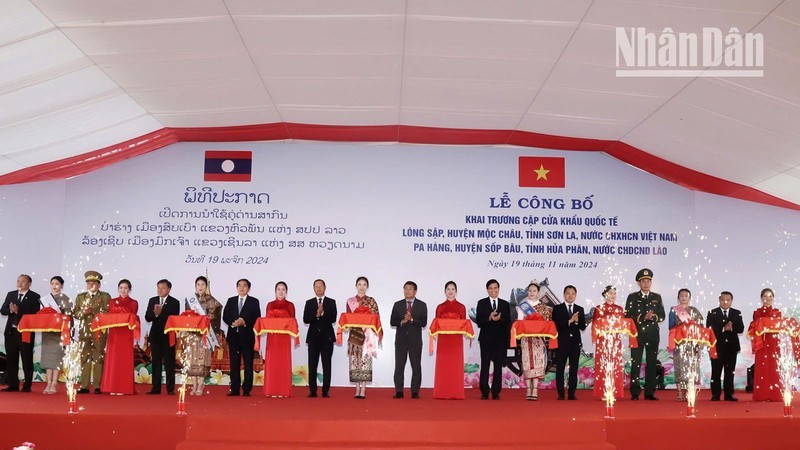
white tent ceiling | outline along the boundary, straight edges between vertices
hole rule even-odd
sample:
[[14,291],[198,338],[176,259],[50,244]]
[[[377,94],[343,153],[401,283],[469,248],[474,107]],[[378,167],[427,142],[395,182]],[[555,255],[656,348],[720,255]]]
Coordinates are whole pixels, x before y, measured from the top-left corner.
[[[167,127],[215,127],[278,123],[341,125],[402,125],[483,130],[517,130],[551,135],[623,142],[662,159],[800,204],[800,0],[409,0],[273,1],[251,0],[0,0],[0,175],[113,145]],[[706,27],[763,33],[765,46],[764,78],[616,78],[614,34],[617,26],[697,32]]]

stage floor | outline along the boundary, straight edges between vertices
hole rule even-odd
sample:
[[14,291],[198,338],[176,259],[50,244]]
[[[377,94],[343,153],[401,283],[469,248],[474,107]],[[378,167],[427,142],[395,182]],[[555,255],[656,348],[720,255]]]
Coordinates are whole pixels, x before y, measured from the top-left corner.
[[[615,405],[616,419],[604,420],[604,403],[591,398],[591,391],[578,391],[578,401],[557,401],[555,391],[541,391],[539,402],[524,401],[524,390],[504,390],[499,401],[481,400],[478,390],[467,390],[466,401],[433,400],[431,390],[422,390],[421,399],[392,399],[393,389],[368,388],[366,400],[354,399],[352,388],[333,388],[329,399],[307,397],[307,388],[294,387],[294,399],[264,398],[257,386],[252,397],[225,397],[226,387],[210,387],[204,397],[187,397],[187,417],[175,417],[177,396],[116,396],[88,394],[79,396],[80,413],[68,416],[66,395],[0,393],[0,449],[10,449],[28,440],[40,449],[147,449],[296,448],[496,448],[512,446],[561,449],[673,449],[677,443],[682,448],[724,449],[795,448],[800,440],[800,413],[797,419],[784,419],[781,403],[752,403],[750,394],[738,392],[739,402],[709,402],[710,391],[702,391],[695,419],[685,419],[686,404],[675,401],[675,391],[660,391],[660,402],[622,400]],[[148,388],[139,384],[140,393]],[[35,390],[44,388],[37,382]]]

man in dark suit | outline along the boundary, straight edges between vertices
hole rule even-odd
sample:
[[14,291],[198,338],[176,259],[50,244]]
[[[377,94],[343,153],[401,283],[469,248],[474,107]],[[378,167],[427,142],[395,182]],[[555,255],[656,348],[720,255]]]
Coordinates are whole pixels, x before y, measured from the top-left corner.
[[504,365],[510,337],[510,306],[508,302],[498,298],[500,286],[498,280],[492,279],[486,283],[488,297],[479,300],[476,309],[476,322],[480,330],[479,341],[481,353],[480,384],[482,399],[488,399],[490,390],[489,381],[489,364],[493,363],[493,377],[491,387],[492,398],[499,401],[502,384],[502,369]]
[[564,288],[564,298],[565,302],[554,307],[552,317],[558,332],[558,348],[556,352],[556,383],[559,400],[564,400],[564,375],[566,363],[569,359],[568,394],[568,400],[577,400],[576,396],[578,364],[582,346],[581,333],[586,327],[584,308],[574,303],[578,292],[574,286],[569,285]]
[[[249,397],[253,384],[253,366],[255,338],[254,325],[261,314],[260,303],[258,299],[248,295],[251,285],[248,279],[239,279],[237,283],[237,296],[230,297],[227,301],[223,311],[223,320],[228,327],[226,338],[229,347],[230,365],[230,390],[227,396],[239,396],[240,385],[244,396]],[[242,359],[244,363],[244,380],[242,383],[240,371]]]
[[308,346],[309,382],[309,397],[317,397],[317,370],[319,361],[321,356],[323,377],[322,398],[328,398],[331,381],[331,361],[335,340],[335,335],[333,325],[337,319],[337,309],[335,300],[325,296],[326,285],[323,279],[316,279],[312,285],[316,296],[306,301],[304,309],[303,322],[309,325],[306,341]]
[[629,294],[626,300],[625,317],[632,318],[636,324],[639,346],[631,349],[630,391],[632,400],[638,400],[641,391],[640,378],[640,366],[644,352],[647,363],[645,377],[645,400],[659,400],[655,397],[657,357],[660,338],[659,323],[665,320],[665,313],[661,296],[656,293],[650,291],[652,283],[653,272],[646,268],[637,272],[636,280],[640,287],[640,291]]
[[404,299],[397,301],[393,306],[390,319],[390,325],[396,327],[395,350],[395,362],[394,381],[396,393],[393,398],[399,399],[403,398],[404,376],[406,362],[409,357],[412,370],[411,387],[411,395],[412,399],[418,399],[421,382],[422,329],[427,325],[427,305],[422,301],[416,298],[417,284],[412,281],[407,281],[404,285]]
[[148,341],[151,349],[152,363],[152,388],[146,394],[156,395],[161,393],[162,364],[166,372],[166,389],[168,395],[174,395],[175,375],[175,346],[170,344],[169,335],[164,333],[166,323],[169,316],[180,314],[180,302],[175,298],[169,295],[172,285],[170,281],[164,279],[157,281],[157,296],[150,298],[144,319],[151,324]]
[[35,333],[31,333],[31,343],[22,342],[22,336],[17,328],[21,318],[26,314],[36,314],[40,309],[40,295],[29,289],[33,279],[28,275],[24,274],[17,277],[17,289],[8,293],[0,309],[0,314],[8,317],[4,331],[5,345],[7,356],[7,364],[6,368],[7,378],[7,387],[1,390],[7,392],[13,392],[20,391],[18,375],[20,357],[22,362],[24,377],[22,392],[30,392],[33,379],[33,349],[35,341]]
[[706,323],[714,332],[716,340],[717,359],[711,359],[712,371],[711,376],[711,383],[712,401],[719,401],[721,390],[721,375],[724,371],[724,389],[725,401],[739,401],[734,395],[734,372],[738,353],[740,349],[739,334],[743,333],[744,327],[742,316],[739,310],[731,308],[733,293],[724,290],[719,297],[720,307],[708,311]]

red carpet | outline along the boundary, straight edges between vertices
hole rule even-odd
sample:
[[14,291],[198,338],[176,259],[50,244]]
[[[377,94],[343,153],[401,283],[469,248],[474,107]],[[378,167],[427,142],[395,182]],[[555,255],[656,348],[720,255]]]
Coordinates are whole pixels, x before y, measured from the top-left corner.
[[227,398],[225,387],[211,387],[209,396],[187,398],[188,417],[175,417],[177,396],[119,396],[79,395],[80,414],[68,416],[66,395],[50,396],[38,394],[0,393],[0,449],[9,449],[26,441],[34,442],[38,449],[186,449],[327,448],[495,448],[511,446],[562,449],[672,449],[681,441],[683,448],[724,449],[768,448],[793,448],[800,439],[800,404],[797,419],[784,419],[781,403],[751,403],[749,394],[739,393],[739,403],[708,401],[709,391],[702,391],[696,419],[685,420],[685,403],[674,402],[674,391],[659,391],[660,402],[622,400],[616,407],[616,420],[604,420],[604,403],[591,399],[591,391],[578,391],[579,401],[556,401],[554,391],[542,391],[539,402],[526,402],[522,390],[504,390],[500,401],[480,401],[478,391],[468,390],[466,401],[441,401],[431,399],[431,390],[423,390],[421,400],[392,400],[392,389],[368,389],[366,400],[354,400],[352,388],[333,388],[330,399],[306,398],[307,388],[295,388],[295,399],[269,399],[262,396]]

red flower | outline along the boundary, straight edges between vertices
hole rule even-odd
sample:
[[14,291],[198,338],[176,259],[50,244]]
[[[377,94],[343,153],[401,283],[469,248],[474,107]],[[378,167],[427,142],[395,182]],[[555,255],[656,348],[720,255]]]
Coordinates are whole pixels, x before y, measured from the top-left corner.
[[372,314],[372,313],[371,309],[367,306],[363,305],[361,305],[357,307],[353,313],[358,314]]

